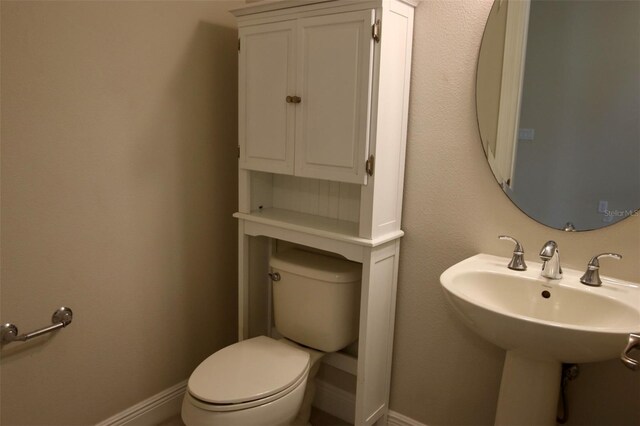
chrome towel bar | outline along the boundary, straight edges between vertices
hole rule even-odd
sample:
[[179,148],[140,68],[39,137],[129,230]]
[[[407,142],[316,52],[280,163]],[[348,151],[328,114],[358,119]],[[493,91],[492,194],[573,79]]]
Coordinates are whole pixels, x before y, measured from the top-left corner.
[[47,326],[26,334],[18,335],[18,329],[13,323],[7,323],[0,326],[0,341],[2,345],[17,341],[27,341],[35,337],[49,333],[60,328],[64,328],[72,322],[73,313],[71,309],[67,307],[60,307],[52,314],[52,325]]

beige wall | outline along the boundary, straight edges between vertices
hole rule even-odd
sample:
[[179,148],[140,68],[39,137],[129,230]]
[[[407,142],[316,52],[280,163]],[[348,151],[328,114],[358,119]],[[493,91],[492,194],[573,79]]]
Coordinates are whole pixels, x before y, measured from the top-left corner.
[[[77,313],[73,324],[50,339],[2,349],[2,424],[68,424],[94,423],[186,378],[195,365],[210,352],[234,340],[236,321],[235,222],[229,217],[236,205],[235,33],[228,3],[16,3],[2,2],[2,321],[15,321],[24,331],[44,325],[55,306],[68,303]],[[473,91],[477,53],[490,1],[426,1],[417,9],[411,98],[402,248],[391,408],[429,425],[492,424],[504,352],[472,334],[447,307],[438,283],[440,273],[455,262],[481,251],[508,256],[512,248],[495,238],[503,232],[521,239],[531,261],[546,238],[558,240],[564,264],[581,269],[592,254],[605,250],[621,251],[625,260],[603,264],[603,271],[622,278],[640,280],[640,218],[633,218],[605,230],[570,235],[549,229],[526,218],[502,193],[486,164],[476,125]],[[581,378],[572,384],[572,424],[639,424],[640,378],[614,362],[584,366]]]
[[[609,250],[625,254],[623,261],[602,263],[603,273],[640,282],[640,216],[602,230],[580,233],[563,233],[538,224],[521,213],[500,190],[485,160],[477,129],[474,100],[475,69],[484,23],[491,6],[491,1],[422,1],[416,12],[403,228],[406,233],[402,243],[391,399],[391,408],[428,425],[469,425],[492,424],[504,352],[479,338],[465,327],[448,308],[439,285],[439,275],[449,266],[480,251],[509,257],[512,247],[496,239],[499,234],[511,234],[524,244],[527,260],[537,260],[537,251],[548,238],[559,242],[564,266],[582,269],[593,254]],[[583,365],[581,378],[571,384],[571,424],[640,424],[640,375],[624,368],[618,360],[606,363]]]
[[239,4],[227,2],[2,2],[2,11],[2,135],[2,322],[14,321],[23,332],[46,325],[55,307],[67,304],[75,311],[74,323],[54,336],[23,344],[13,344],[2,348],[1,421],[3,425],[32,424],[63,425],[95,423],[185,379],[200,360],[215,350],[234,341],[236,334],[236,227],[231,215],[237,203],[236,140],[236,23],[227,10]]

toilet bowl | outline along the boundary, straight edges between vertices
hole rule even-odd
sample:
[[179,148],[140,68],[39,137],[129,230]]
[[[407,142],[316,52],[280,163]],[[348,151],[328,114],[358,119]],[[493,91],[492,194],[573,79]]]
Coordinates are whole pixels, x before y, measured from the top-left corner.
[[[260,336],[231,345],[215,353],[201,363],[191,376],[188,383],[188,390],[183,401],[182,412],[183,421],[189,426],[209,426],[213,425],[244,426],[251,425],[260,426],[289,425],[296,424],[295,419],[301,411],[309,412],[313,394],[306,392],[309,376],[314,376],[319,366],[319,361],[324,353],[297,345],[285,339],[277,340],[264,336]],[[307,395],[308,404],[303,403]],[[305,418],[301,423],[307,423]]]
[[353,262],[295,249],[272,256],[270,263],[273,271],[279,278],[273,285],[274,318],[276,328],[285,338],[278,340],[264,336],[247,339],[224,348],[210,356],[197,367],[190,377],[182,408],[182,419],[187,426],[288,426],[307,425],[315,390],[314,379],[324,353],[341,349],[356,340],[357,334],[361,266]]

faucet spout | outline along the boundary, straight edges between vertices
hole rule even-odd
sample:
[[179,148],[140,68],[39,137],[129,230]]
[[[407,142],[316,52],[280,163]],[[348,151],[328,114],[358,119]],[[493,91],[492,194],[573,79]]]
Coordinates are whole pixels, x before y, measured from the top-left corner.
[[551,279],[557,280],[562,278],[562,269],[560,263],[559,251],[557,243],[554,241],[549,241],[541,248],[540,257],[543,262],[541,276]]

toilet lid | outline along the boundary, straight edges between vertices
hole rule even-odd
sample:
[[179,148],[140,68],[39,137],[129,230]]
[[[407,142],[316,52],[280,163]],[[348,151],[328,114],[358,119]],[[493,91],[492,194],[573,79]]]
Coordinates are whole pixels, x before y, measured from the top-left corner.
[[188,385],[189,392],[198,399],[212,404],[236,404],[251,401],[268,397],[284,390],[295,383],[307,371],[309,363],[309,354],[305,352],[265,336],[245,340],[224,348],[210,356],[199,365],[189,378]]

